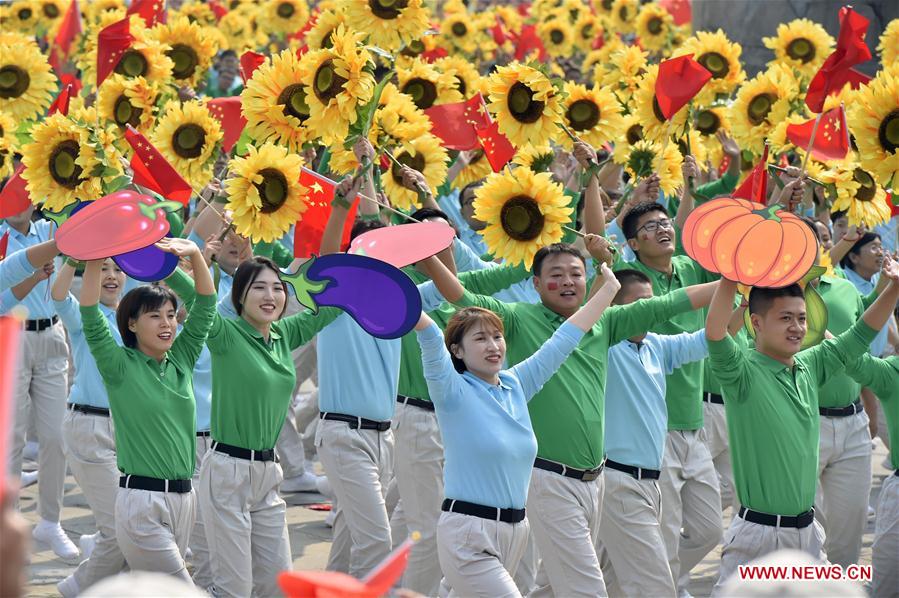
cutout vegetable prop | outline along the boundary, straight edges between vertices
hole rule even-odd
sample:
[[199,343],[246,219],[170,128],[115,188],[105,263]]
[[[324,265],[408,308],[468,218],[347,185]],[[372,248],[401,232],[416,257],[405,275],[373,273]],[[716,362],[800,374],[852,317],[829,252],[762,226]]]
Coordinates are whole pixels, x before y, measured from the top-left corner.
[[449,225],[435,222],[423,222],[378,228],[354,238],[347,253],[367,256],[386,262],[398,268],[410,265],[434,255],[452,245],[455,232]]
[[368,333],[378,338],[388,339],[399,338],[411,330],[418,321],[421,310],[421,298],[415,284],[399,269],[383,261],[362,255],[338,253],[312,258],[303,264],[296,273],[282,276],[283,280],[292,286],[300,304],[317,312],[320,306],[338,307],[346,312]]
[[[145,282],[153,282],[165,279],[178,267],[179,258],[174,254],[162,251],[154,243],[145,247],[112,257],[116,264],[131,278]],[[165,237],[171,237],[171,234],[166,234]]]
[[759,203],[733,198],[722,198],[707,202],[692,212],[685,223],[682,237],[685,252],[707,270],[719,273],[727,279],[751,286],[779,288],[798,282],[811,268],[817,256],[818,246],[815,236],[805,223],[779,205],[765,206]]

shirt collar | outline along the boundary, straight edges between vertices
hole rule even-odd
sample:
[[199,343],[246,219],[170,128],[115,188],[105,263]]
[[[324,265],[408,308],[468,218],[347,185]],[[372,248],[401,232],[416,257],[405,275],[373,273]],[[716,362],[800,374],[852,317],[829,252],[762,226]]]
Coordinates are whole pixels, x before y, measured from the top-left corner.
[[498,387],[504,390],[511,390],[511,387],[504,383],[502,377],[502,372],[500,375],[499,380],[500,380],[498,385],[492,385],[475,375],[468,371],[463,372],[463,376],[467,377],[470,380],[472,380],[484,388],[488,390]]
[[[251,335],[265,343],[263,335],[243,318],[237,318],[238,325]],[[274,325],[270,329],[270,338],[273,340],[280,340],[281,336]]]
[[18,230],[7,223],[3,223],[10,234],[10,237],[15,238],[27,238],[33,235],[36,235],[37,232],[33,221],[30,221],[28,231],[24,234],[20,233]]
[[783,363],[769,356],[764,354],[756,349],[752,349],[752,353],[753,361],[766,370],[774,374],[778,374],[784,372],[791,373],[793,368],[797,370],[802,371],[806,369],[802,362],[794,360],[794,366],[791,368]]

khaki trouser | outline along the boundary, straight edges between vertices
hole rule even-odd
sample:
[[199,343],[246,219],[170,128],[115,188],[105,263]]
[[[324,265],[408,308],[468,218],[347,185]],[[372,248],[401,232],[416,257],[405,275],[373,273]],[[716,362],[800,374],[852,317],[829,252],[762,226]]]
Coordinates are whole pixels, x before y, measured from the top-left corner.
[[276,579],[279,573],[293,568],[286,519],[286,504],[277,491],[284,476],[278,462],[249,461],[211,450],[206,456],[201,467],[199,491],[213,576],[213,593],[217,596],[247,597],[251,595],[272,596],[281,594]]
[[725,534],[719,577],[711,596],[720,595],[721,590],[731,576],[737,574],[740,565],[745,565],[772,552],[782,549],[796,549],[807,553],[813,558],[825,563],[827,559],[823,549],[825,536],[823,529],[817,521],[802,529],[782,527],[780,528],[753,523],[743,520],[739,515],[735,515],[728,530]]
[[725,410],[724,406],[707,402],[703,402],[705,440],[709,450],[718,477],[721,496],[722,513],[729,505],[736,511],[739,507],[734,484]]
[[876,514],[874,538],[872,549],[873,578],[872,593],[876,598],[882,598],[899,596],[899,537],[899,475],[891,474],[884,480],[881,490]]
[[817,490],[815,515],[824,528],[826,535],[825,550],[829,561],[845,567],[858,562],[866,523],[872,478],[872,448],[867,415],[863,412],[845,417],[820,417],[819,481]]
[[160,492],[125,488],[118,488],[115,510],[116,537],[120,548],[132,571],[140,570],[158,572],[182,578],[186,582],[191,583],[184,558],[196,513],[196,494],[194,490],[189,493]]
[[537,576],[536,587],[529,596],[604,596],[606,591],[598,556],[598,540],[603,498],[604,476],[600,475],[596,480],[585,482],[534,467],[532,471],[527,507],[536,546],[542,560]]
[[402,587],[430,596],[435,595],[442,576],[437,556],[437,523],[441,514],[440,508],[443,497],[443,446],[435,412],[413,406],[398,404],[394,419],[395,445],[400,448],[395,451],[394,472],[396,482],[402,502],[402,511],[407,529],[411,532],[418,532],[422,535],[412,548],[402,582]]
[[[301,435],[309,421],[301,421],[295,411],[293,402],[291,402],[284,422],[276,443],[276,449],[285,479],[296,477],[304,474],[307,469],[307,464],[304,444]],[[309,378],[317,379],[317,363],[315,345],[314,340],[294,350],[292,354],[297,376],[293,396],[297,394],[301,385]],[[316,406],[315,415],[318,415]]]
[[609,596],[641,597],[672,597],[677,595],[667,558],[667,554],[661,529],[661,495],[657,481],[649,479],[638,480],[626,473],[606,468],[604,472],[605,482],[600,529],[600,561]]
[[126,563],[116,538],[115,511],[117,490],[120,473],[117,468],[113,423],[110,417],[91,415],[68,410],[63,423],[63,436],[68,464],[76,481],[81,489],[94,517],[99,533],[95,547],[89,558],[80,563],[73,575],[79,589],[84,590],[102,579],[119,573]]
[[445,576],[441,583],[440,596],[449,596],[495,598],[521,596],[512,578],[525,549],[529,532],[528,519],[515,524],[484,519],[456,513],[444,512],[439,519],[437,537],[440,564]]
[[689,582],[689,573],[720,541],[722,534],[721,500],[717,477],[706,442],[703,430],[672,430],[668,432],[661,476],[659,481],[662,497],[662,530],[667,550],[670,569],[679,590],[685,590]]
[[[339,504],[334,523],[335,539],[348,531],[351,539],[349,574],[358,578],[365,576],[390,553],[392,542],[390,526],[385,501],[385,497],[393,463],[393,434],[391,430],[380,432],[373,430],[351,429],[347,423],[333,420],[321,420],[317,429],[316,444],[320,458]],[[332,543],[332,556],[340,547]],[[329,569],[336,561],[329,557]]]
[[35,424],[39,446],[38,469],[38,510],[41,518],[53,522],[58,522],[62,505],[66,464],[63,448],[62,424],[66,413],[68,352],[63,325],[58,323],[42,331],[23,331],[22,348],[16,371],[15,386],[15,423],[10,455],[9,476],[17,479],[21,473],[24,445],[29,423],[29,407]]
[[[190,538],[189,545],[192,552],[193,578],[194,584],[198,587],[205,590],[213,586],[213,578],[206,532],[204,522],[202,501],[198,500],[196,520]],[[195,487],[199,489],[201,467],[205,456],[209,451],[212,441],[211,436],[198,436],[196,442],[196,461],[194,474],[192,479]]]

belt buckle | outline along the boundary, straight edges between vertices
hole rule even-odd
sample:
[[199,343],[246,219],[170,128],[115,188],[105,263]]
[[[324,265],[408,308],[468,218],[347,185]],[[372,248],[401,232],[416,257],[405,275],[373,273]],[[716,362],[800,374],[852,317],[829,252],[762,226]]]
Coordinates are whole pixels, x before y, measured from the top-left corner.
[[501,510],[503,509],[497,508],[496,509],[496,516],[495,521],[497,522],[501,522]]
[[643,468],[637,466],[636,471],[636,479],[642,481],[643,477]]
[[594,470],[586,470],[583,475],[581,479],[586,482],[593,481],[599,477],[600,471]]

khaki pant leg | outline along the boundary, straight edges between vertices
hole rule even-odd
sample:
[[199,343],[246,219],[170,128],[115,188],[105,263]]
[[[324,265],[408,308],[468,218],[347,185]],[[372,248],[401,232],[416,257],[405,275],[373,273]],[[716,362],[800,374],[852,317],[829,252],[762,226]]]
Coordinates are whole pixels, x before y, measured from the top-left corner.
[[303,475],[306,470],[305,449],[291,410],[289,409],[276,442],[276,451],[283,470],[285,479]]
[[703,402],[705,439],[718,476],[721,495],[722,511],[731,505],[735,512],[739,507],[735,490],[725,410],[723,405]]
[[292,562],[286,517],[286,504],[279,494],[277,489],[284,477],[280,466],[277,462],[256,462],[251,464],[252,472],[251,478],[253,489],[252,502],[249,509],[252,529],[251,533],[253,584],[253,593],[257,596],[275,596],[281,593],[277,580],[279,573],[292,569]]
[[874,538],[872,549],[873,576],[872,593],[876,598],[882,598],[899,596],[899,530],[899,475],[889,475],[884,481],[881,490],[876,514]]
[[[523,555],[513,576],[514,581],[519,590],[522,595],[527,595],[537,587],[537,580],[541,570],[538,566],[540,560],[533,533],[528,534],[526,546]],[[543,584],[548,587],[549,583],[544,570],[543,575]]]
[[667,434],[659,485],[662,498],[662,508],[661,527],[669,564],[673,579],[677,582],[680,572],[679,548],[683,521],[683,505],[681,492],[686,483],[684,475],[684,463],[687,457],[688,446],[683,431],[669,430]]
[[[193,570],[193,581],[199,588],[206,589],[212,586],[213,582],[212,568],[204,521],[202,501],[198,501],[197,517],[191,535],[189,545],[193,554],[192,558]],[[196,463],[193,482],[198,489],[200,485],[200,472],[203,461],[211,446],[212,440],[210,436],[198,436],[196,444]]]
[[683,474],[686,481],[681,490],[681,496],[683,513],[682,526],[686,533],[680,538],[679,545],[680,577],[678,587],[685,591],[689,583],[689,574],[721,540],[723,532],[720,491],[716,472],[704,438],[704,429],[685,433],[689,448],[683,466]]
[[337,498],[333,496],[332,501],[332,509],[335,514],[332,530],[332,540],[328,560],[326,566],[326,570],[340,572],[348,574],[350,565],[350,556],[352,545],[352,540],[343,515],[340,508]]

